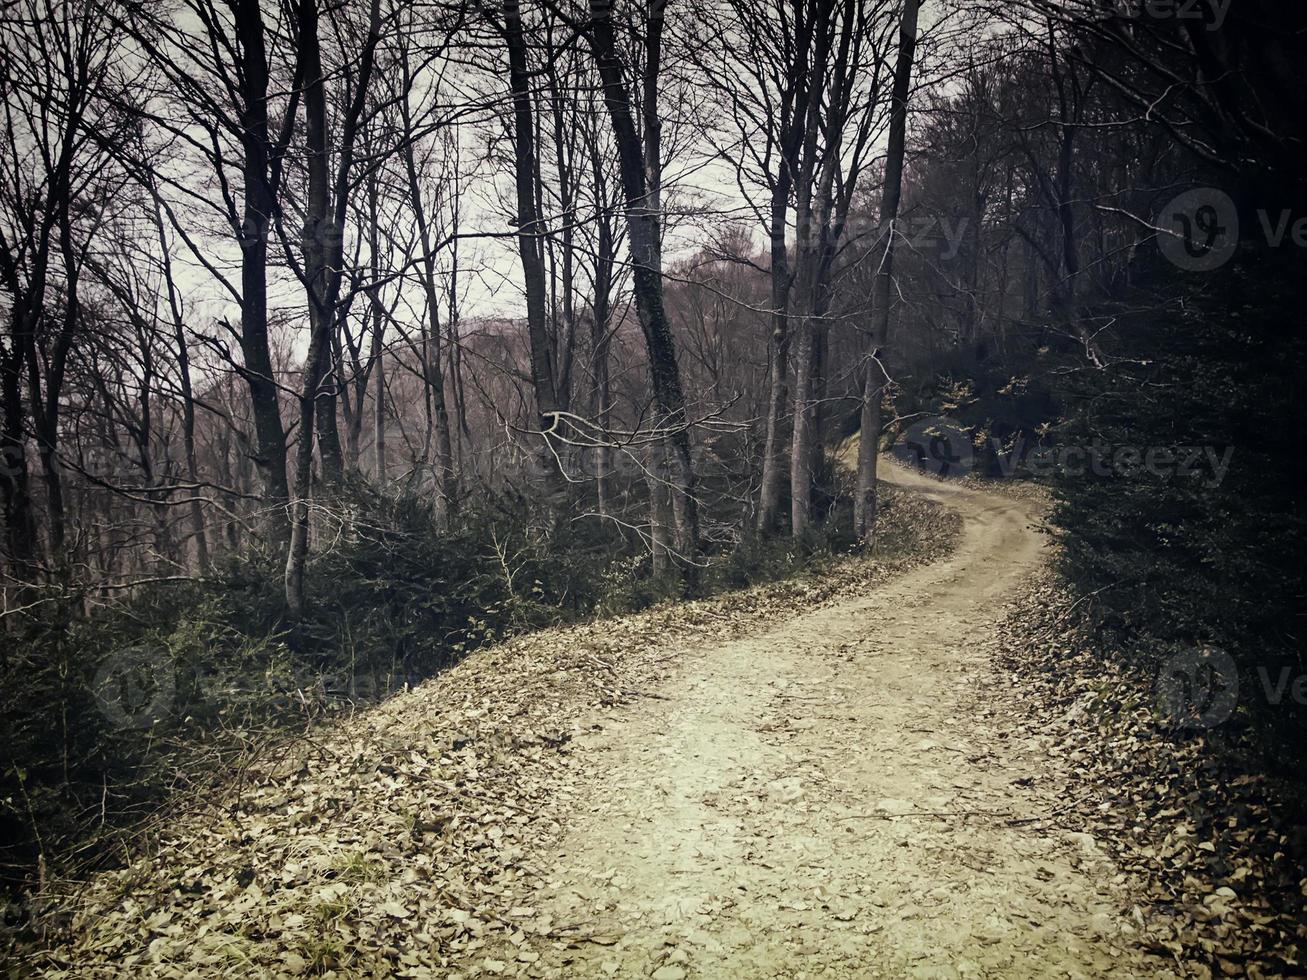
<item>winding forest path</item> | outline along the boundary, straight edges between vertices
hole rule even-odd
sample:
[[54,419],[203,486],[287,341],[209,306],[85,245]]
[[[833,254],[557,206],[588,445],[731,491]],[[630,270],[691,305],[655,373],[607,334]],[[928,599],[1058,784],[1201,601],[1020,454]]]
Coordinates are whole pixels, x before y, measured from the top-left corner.
[[821,588],[790,582],[615,618],[555,627],[489,647],[413,690],[252,760],[241,776],[168,821],[134,860],[53,901],[49,940],[19,951],[30,965],[6,975],[105,980],[125,977],[551,978],[681,978],[1068,977],[1173,975],[1166,960],[1146,955],[1128,878],[1087,833],[1067,830],[1069,800],[1058,796],[1076,759],[1056,759],[994,656],[1006,604],[1037,580],[1044,549],[1034,504],[888,467],[887,478],[961,514],[955,549],[932,562],[853,562]]
[[533,975],[680,977],[911,977],[1152,975],[1158,969],[1132,951],[1111,864],[1089,837],[1056,830],[1057,800],[1039,789],[1048,763],[1029,744],[1011,744],[988,694],[998,679],[985,656],[984,629],[1040,557],[1045,542],[1032,526],[1033,505],[892,468],[887,479],[937,499],[963,515],[964,535],[953,555],[892,580],[870,594],[815,611],[803,611],[762,635],[688,651],[658,695],[632,704],[574,743],[577,808],[530,904],[582,929],[587,939],[545,952]]

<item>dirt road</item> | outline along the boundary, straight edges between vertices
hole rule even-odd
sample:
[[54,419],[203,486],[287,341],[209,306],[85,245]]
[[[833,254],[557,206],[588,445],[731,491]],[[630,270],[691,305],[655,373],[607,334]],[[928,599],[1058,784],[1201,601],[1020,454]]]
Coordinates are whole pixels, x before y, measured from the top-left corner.
[[953,556],[900,577],[867,596],[796,616],[760,636],[687,652],[676,674],[652,697],[603,717],[603,727],[575,745],[579,802],[539,892],[527,900],[562,923],[582,924],[587,939],[547,951],[531,970],[534,975],[648,977],[919,977],[1160,975],[1157,963],[1132,951],[1130,905],[1113,886],[1114,869],[1090,836],[1058,830],[1056,786],[1036,750],[1008,739],[983,639],[1003,600],[1040,561],[1045,541],[1030,525],[1033,512],[1020,502],[893,469],[888,478],[935,497],[964,515],[964,536]]

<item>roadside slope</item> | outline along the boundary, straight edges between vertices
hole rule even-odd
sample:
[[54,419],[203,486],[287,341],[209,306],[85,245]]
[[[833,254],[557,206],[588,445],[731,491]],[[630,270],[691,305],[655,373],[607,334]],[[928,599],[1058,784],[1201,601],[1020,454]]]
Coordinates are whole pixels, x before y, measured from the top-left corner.
[[573,739],[601,718],[621,716],[634,701],[666,699],[669,679],[685,652],[756,634],[804,609],[838,603],[948,552],[958,539],[958,516],[914,494],[892,493],[886,523],[898,550],[875,558],[835,558],[784,581],[629,615],[542,630],[478,651],[453,669],[350,719],[334,718],[296,743],[257,743],[258,753],[240,761],[225,784],[172,811],[146,833],[124,867],[79,882],[53,881],[23,905],[6,907],[0,938],[0,975],[91,978],[204,976],[275,977],[293,975],[445,977],[451,962],[527,929],[538,944],[559,941],[560,926],[516,915],[514,895],[534,885],[580,791]]

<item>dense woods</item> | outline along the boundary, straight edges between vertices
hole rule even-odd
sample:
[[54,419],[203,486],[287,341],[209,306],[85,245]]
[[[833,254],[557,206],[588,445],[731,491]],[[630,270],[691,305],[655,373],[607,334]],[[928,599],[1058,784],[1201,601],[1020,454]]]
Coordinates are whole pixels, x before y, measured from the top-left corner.
[[[529,627],[777,578],[821,552],[878,549],[877,455],[905,443],[932,465],[1051,483],[1064,571],[1104,641],[1159,659],[1186,648],[1220,649],[1246,672],[1302,672],[1303,459],[1295,427],[1303,414],[1304,191],[1303,10],[1271,0],[1161,4],[1136,0],[819,0],[402,2],[17,0],[0,11],[5,138],[0,158],[0,488],[3,505],[3,864],[16,879],[80,841],[93,841],[191,777],[195,762],[349,699],[381,695],[436,672],[475,647]],[[1276,768],[1302,759],[1303,704],[1239,719]],[[837,449],[857,432],[856,466],[837,466]]]

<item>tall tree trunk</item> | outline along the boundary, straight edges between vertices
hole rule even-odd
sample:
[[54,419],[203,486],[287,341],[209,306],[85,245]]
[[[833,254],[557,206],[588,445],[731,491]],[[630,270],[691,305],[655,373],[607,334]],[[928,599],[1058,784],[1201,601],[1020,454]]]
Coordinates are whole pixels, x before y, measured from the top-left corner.
[[812,486],[814,360],[816,339],[813,332],[820,328],[815,316],[818,291],[817,260],[821,231],[814,201],[816,194],[819,123],[822,100],[833,38],[831,26],[834,6],[832,0],[819,0],[813,17],[816,41],[812,63],[812,80],[808,88],[796,192],[796,302],[799,326],[794,347],[793,423],[790,452],[791,532],[796,538],[805,533],[810,523]]
[[596,251],[594,269],[590,354],[592,385],[590,401],[590,415],[599,433],[598,445],[591,449],[598,510],[600,514],[609,513],[611,450],[607,443],[606,429],[611,408],[609,353],[611,338],[611,305],[616,254],[616,237],[613,225],[613,214],[596,120],[588,119],[586,126],[585,137],[591,173],[596,212]]
[[[60,436],[59,425],[62,395],[68,360],[81,316],[79,285],[84,254],[74,244],[72,222],[65,210],[60,216],[58,238],[64,273],[64,301],[61,323],[47,356],[38,350],[34,331],[26,334],[28,367],[29,397],[46,495],[46,504],[49,538],[49,562],[61,579],[70,574],[69,559],[65,549],[67,523],[63,490],[62,472],[57,456]],[[41,375],[42,366],[45,370],[44,384]]]
[[1074,143],[1079,115],[1078,106],[1073,106],[1052,34],[1052,27],[1050,22],[1048,46],[1051,73],[1058,99],[1060,116],[1056,205],[1060,238],[1060,251],[1064,275],[1058,282],[1054,295],[1054,310],[1056,319],[1074,329],[1090,345],[1087,333],[1077,321],[1075,309],[1080,263],[1078,254],[1073,186]]
[[[59,426],[62,393],[68,358],[80,317],[80,297],[79,286],[82,258],[74,244],[72,224],[66,209],[60,209],[58,221],[58,240],[65,280],[61,322],[48,351],[40,348],[33,319],[30,329],[24,331],[21,340],[27,371],[28,397],[45,492],[48,535],[48,561],[56,576],[63,580],[71,572],[65,546],[67,525],[61,471],[57,456],[60,435]],[[39,316],[47,321],[51,319],[47,311]],[[44,271],[38,281],[44,282]],[[66,193],[53,196],[66,198]]]
[[383,356],[378,356],[373,368],[375,388],[374,399],[374,465],[377,483],[384,485],[387,477],[387,451],[386,428],[387,413],[386,404],[386,376]]
[[560,410],[570,411],[572,403],[572,377],[574,361],[576,326],[575,297],[575,225],[576,219],[573,144],[564,110],[564,98],[552,63],[548,81],[553,119],[553,131],[556,171],[558,182],[561,224],[559,248],[561,253],[561,308],[562,322],[557,344],[557,392]]
[[267,278],[268,238],[276,204],[270,172],[267,100],[268,74],[263,21],[258,0],[233,0],[232,8],[238,37],[242,91],[241,135],[245,192],[243,224],[241,231],[241,344],[244,375],[249,387],[258,445],[256,462],[263,477],[268,534],[275,544],[284,544],[289,538],[287,447],[268,339]]
[[596,259],[591,340],[591,357],[593,384],[591,403],[591,415],[600,433],[599,445],[593,449],[594,471],[599,514],[605,514],[609,505],[611,450],[606,444],[607,438],[603,433],[608,425],[611,402],[609,359],[610,335],[610,297],[614,256],[611,230],[607,215],[601,215],[598,254]]
[[[3,411],[3,423],[0,427],[0,488],[3,492],[6,535],[6,549],[10,576],[20,580],[31,580],[36,572],[38,545],[31,496],[22,399],[22,352],[16,342],[11,349],[0,351],[0,407]],[[20,320],[21,314],[16,308],[12,314],[14,321]],[[22,327],[15,326],[14,333],[15,338]]]
[[299,39],[304,68],[304,99],[306,123],[308,186],[303,244],[305,282],[309,297],[310,341],[302,373],[299,395],[300,424],[294,471],[295,496],[291,504],[291,536],[285,572],[285,590],[288,615],[293,623],[302,619],[305,609],[304,574],[309,542],[310,512],[308,498],[311,488],[315,425],[315,408],[331,354],[330,332],[335,321],[327,297],[330,268],[327,252],[331,235],[329,216],[328,154],[326,128],[326,94],[319,46],[317,0],[302,0],[299,6]]
[[538,167],[531,85],[526,43],[519,0],[504,0],[503,9],[505,36],[509,59],[509,83],[513,106],[512,118],[519,255],[525,280],[531,375],[541,430],[550,433],[556,424],[559,402],[548,328],[547,292],[543,248],[545,226],[540,215],[536,186]]
[[181,304],[172,272],[171,252],[165,231],[164,221],[157,189],[151,172],[148,177],[153,203],[152,213],[159,245],[169,311],[177,350],[179,379],[182,398],[182,433],[187,479],[192,485],[189,509],[197,570],[204,576],[210,571],[210,556],[202,506],[199,499],[198,470],[195,437],[196,416],[189,353]]
[[788,470],[785,448],[784,416],[790,396],[788,380],[792,342],[791,306],[794,271],[790,262],[787,241],[790,195],[800,174],[800,157],[809,129],[809,115],[817,108],[811,104],[813,90],[819,80],[810,78],[809,54],[819,19],[803,14],[830,10],[824,0],[815,5],[810,1],[794,6],[789,60],[785,64],[788,78],[780,99],[780,111],[775,138],[779,151],[778,169],[772,180],[769,221],[772,328],[769,349],[769,385],[762,472],[757,523],[760,533],[774,533],[779,526],[781,501]]
[[[459,274],[460,270],[458,241],[456,237],[450,246],[450,263],[447,281],[447,301],[449,313],[446,323],[450,388],[454,399],[455,421],[453,427],[457,440],[455,483],[459,482],[466,471],[466,448],[473,442],[468,420],[462,366],[460,326]],[[456,164],[450,197],[450,226],[452,234],[457,235],[461,226],[461,185]],[[457,148],[456,138],[452,144]]]
[[[387,395],[384,338],[386,314],[381,298],[379,282],[381,275],[379,232],[378,186],[375,178],[369,180],[369,238],[371,275],[374,286],[368,290],[372,328],[369,359],[374,376],[373,430],[375,480],[381,485],[385,484],[387,476]],[[359,416],[363,414],[364,399],[360,399]]]
[[[656,193],[651,197],[645,156],[625,80],[625,68],[617,52],[610,5],[603,0],[590,0],[591,28],[588,37],[602,81],[605,102],[613,126],[626,207],[636,309],[647,347],[655,399],[662,415],[661,425],[666,429],[678,550],[687,560],[687,585],[693,585],[693,559],[698,549],[699,523],[685,402],[670,325],[663,302],[659,216]],[[647,26],[643,108],[646,121],[657,115],[656,91],[663,6],[651,3]]]
[[[285,572],[287,611],[292,623],[301,619],[305,608],[304,569],[308,551],[309,515],[316,408],[331,369],[332,343],[339,313],[337,306],[343,271],[343,232],[354,146],[371,76],[380,29],[379,0],[371,0],[368,33],[363,46],[352,99],[345,112],[339,140],[340,156],[335,177],[335,209],[332,213],[327,134],[326,89],[319,42],[317,0],[302,0],[299,6],[299,38],[304,80],[308,182],[303,248],[305,284],[309,302],[311,336],[299,387],[300,431],[295,464],[295,498],[292,504],[292,525]],[[325,446],[318,431],[324,469],[339,477],[342,459],[333,415]]]
[[[757,528],[764,533],[774,533],[778,524],[785,472],[783,418],[788,396],[788,377],[790,338],[790,292],[793,279],[790,268],[786,240],[789,197],[792,185],[792,154],[781,162],[771,194],[771,264],[770,273],[772,316],[772,334],[769,349],[770,382]],[[791,126],[791,131],[802,132],[802,126]]]
[[[417,223],[422,257],[419,272],[426,303],[427,325],[425,333],[423,374],[428,390],[430,421],[435,447],[435,488],[440,519],[447,524],[452,512],[455,494],[452,445],[449,416],[446,401],[441,352],[442,335],[439,315],[436,261],[418,175],[412,138],[405,138],[402,151],[410,200]],[[413,132],[406,95],[400,106],[405,132]],[[407,58],[405,53],[402,68],[407,79]]]
[[879,222],[886,235],[885,251],[877,270],[873,300],[874,323],[870,349],[863,366],[863,395],[858,461],[858,476],[855,500],[855,532],[868,548],[873,544],[877,510],[877,466],[882,425],[882,397],[887,382],[883,359],[888,340],[896,223],[899,208],[905,147],[907,103],[917,36],[918,0],[904,0],[899,42],[892,94],[890,129]]

